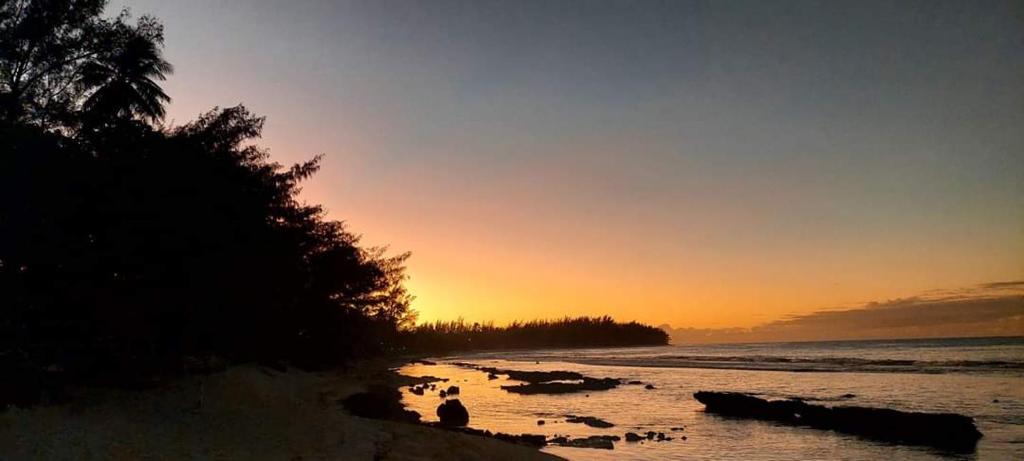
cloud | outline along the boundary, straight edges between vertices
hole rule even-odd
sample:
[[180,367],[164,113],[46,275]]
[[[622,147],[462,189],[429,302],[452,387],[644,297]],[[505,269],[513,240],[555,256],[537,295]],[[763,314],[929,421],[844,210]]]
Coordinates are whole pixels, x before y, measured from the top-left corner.
[[703,329],[685,328],[667,329],[675,343],[712,342],[804,341],[813,340],[906,338],[915,337],[995,336],[1011,336],[1024,335],[1024,281],[988,283],[965,289],[937,292],[922,296],[873,302],[851,309],[829,309],[782,319],[750,328]]
[[1020,280],[1016,281],[994,282],[980,285],[981,288],[990,289],[1005,289],[1024,288],[1024,280]]

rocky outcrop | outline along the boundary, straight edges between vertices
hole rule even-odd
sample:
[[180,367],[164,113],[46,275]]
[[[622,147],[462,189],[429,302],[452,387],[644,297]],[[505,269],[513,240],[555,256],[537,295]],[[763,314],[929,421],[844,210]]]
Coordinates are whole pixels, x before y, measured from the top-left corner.
[[468,424],[469,418],[469,414],[467,410],[458,399],[452,399],[444,402],[437,407],[436,413],[439,418],[442,425],[449,426],[464,426]]
[[566,437],[556,437],[548,440],[548,444],[578,448],[614,449],[614,442],[621,440],[620,437],[612,435],[596,435],[583,438],[570,439]]
[[619,379],[609,378],[596,378],[584,377],[579,382],[547,382],[531,383],[516,385],[504,385],[500,388],[509,392],[520,394],[559,394],[590,391],[607,390],[617,387],[620,383]]
[[961,452],[973,451],[982,434],[976,427],[972,418],[957,414],[908,412],[890,409],[849,406],[830,407],[808,404],[799,400],[780,400],[770,401],[742,393],[701,391],[693,394],[697,400],[705,405],[706,411],[727,416],[775,421],[792,425],[805,426],[851,434],[885,442],[929,446]]
[[593,428],[607,428],[614,427],[614,424],[596,417],[588,416],[565,415],[566,419],[565,421],[569,423],[581,423]]
[[352,414],[361,417],[377,419],[383,419],[407,422],[419,422],[420,416],[417,412],[405,409],[401,402],[401,394],[398,390],[388,386],[380,385],[374,385],[369,388],[367,392],[353,394],[339,402]]

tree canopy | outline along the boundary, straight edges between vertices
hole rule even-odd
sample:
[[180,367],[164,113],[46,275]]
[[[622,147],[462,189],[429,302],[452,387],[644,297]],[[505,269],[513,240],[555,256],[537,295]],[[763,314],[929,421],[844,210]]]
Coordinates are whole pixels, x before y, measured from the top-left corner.
[[285,361],[308,367],[326,366],[384,348],[400,326],[411,323],[410,297],[403,286],[405,254],[390,255],[385,248],[367,247],[339,221],[329,220],[321,207],[300,200],[300,184],[318,170],[320,156],[288,168],[272,161],[267,151],[256,145],[265,121],[243,107],[215,108],[182,126],[166,127],[160,123],[169,99],[158,83],[173,70],[162,56],[162,25],[148,16],[130,24],[128,12],[104,18],[104,0],[0,0],[0,202],[0,370],[20,370],[32,379],[96,379],[113,374],[138,377],[179,369],[187,357],[214,355],[232,360]]

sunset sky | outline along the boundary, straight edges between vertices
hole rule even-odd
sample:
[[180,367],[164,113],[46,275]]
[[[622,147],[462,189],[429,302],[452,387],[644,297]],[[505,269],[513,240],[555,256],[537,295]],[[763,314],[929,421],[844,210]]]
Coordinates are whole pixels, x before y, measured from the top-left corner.
[[[304,186],[304,199],[324,206],[370,244],[389,244],[394,252],[411,251],[409,284],[421,319],[509,320],[589,314],[697,329],[747,328],[890,300],[1024,279],[1024,8],[1022,2],[753,2],[555,1],[503,2],[143,0],[111,3],[160,18],[166,26],[166,57],[177,69],[164,87],[173,98],[168,119],[183,124],[211,107],[243,104],[268,118],[263,143],[282,164],[325,154],[322,171]],[[1024,334],[1024,298],[1014,298],[992,321]],[[957,331],[954,324],[925,323],[917,332]],[[911,317],[921,318],[944,309],[924,307]]]

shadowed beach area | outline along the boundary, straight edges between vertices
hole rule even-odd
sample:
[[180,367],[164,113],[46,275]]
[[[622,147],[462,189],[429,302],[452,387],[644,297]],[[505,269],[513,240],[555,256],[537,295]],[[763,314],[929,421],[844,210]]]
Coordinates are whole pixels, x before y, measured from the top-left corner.
[[398,376],[388,372],[384,362],[373,362],[345,371],[310,373],[292,369],[284,372],[257,366],[238,366],[211,375],[189,377],[151,390],[82,390],[73,403],[24,409],[12,408],[0,414],[0,459],[66,460],[71,459],[222,459],[289,460],[331,459],[362,460],[551,460],[561,459],[528,446],[415,424],[362,418],[346,413],[339,401],[376,383],[393,382]]

